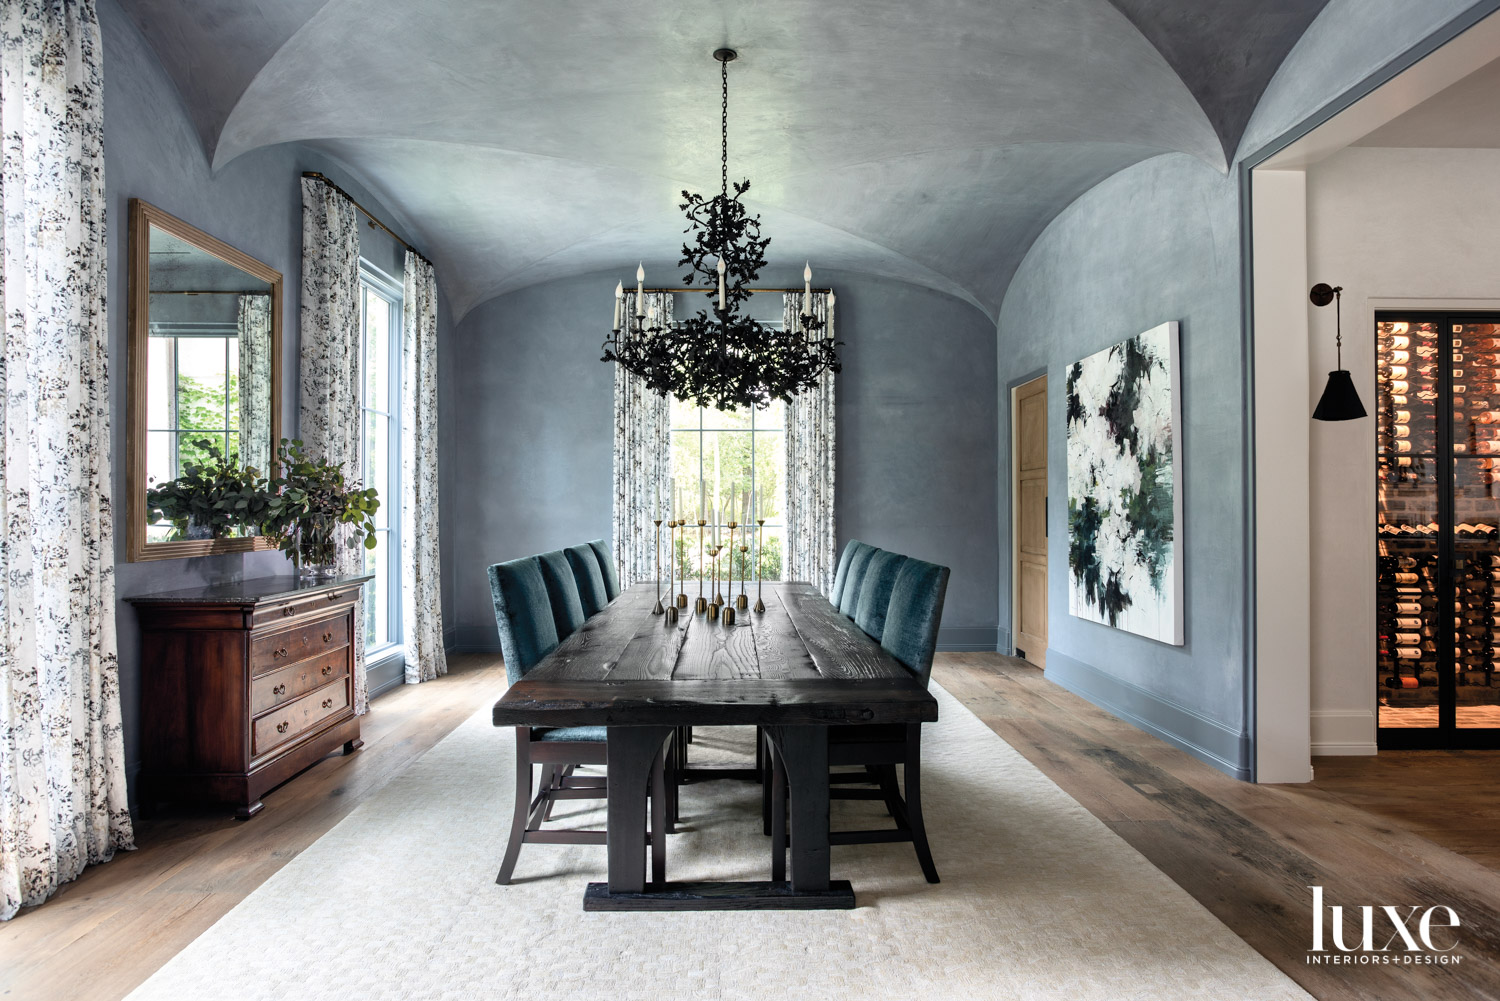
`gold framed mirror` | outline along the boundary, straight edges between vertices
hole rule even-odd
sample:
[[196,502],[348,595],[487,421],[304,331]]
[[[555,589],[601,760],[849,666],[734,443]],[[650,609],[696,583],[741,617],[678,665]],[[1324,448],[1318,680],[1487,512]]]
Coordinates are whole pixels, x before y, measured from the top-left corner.
[[129,229],[127,460],[128,561],[140,561],[271,549],[275,546],[246,527],[184,514],[183,497],[198,489],[194,477],[223,457],[231,464],[270,474],[280,435],[282,364],[281,323],[283,282],[281,273],[141,199],[131,199]]

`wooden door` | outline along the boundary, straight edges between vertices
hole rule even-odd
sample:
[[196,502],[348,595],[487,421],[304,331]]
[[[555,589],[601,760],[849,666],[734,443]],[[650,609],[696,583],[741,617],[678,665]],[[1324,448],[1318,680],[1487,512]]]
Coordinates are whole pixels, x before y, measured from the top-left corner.
[[1017,389],[1014,394],[1013,425],[1015,429],[1013,512],[1016,561],[1013,570],[1015,593],[1015,644],[1017,656],[1044,668],[1048,637],[1047,566],[1047,409],[1046,378],[1042,377]]

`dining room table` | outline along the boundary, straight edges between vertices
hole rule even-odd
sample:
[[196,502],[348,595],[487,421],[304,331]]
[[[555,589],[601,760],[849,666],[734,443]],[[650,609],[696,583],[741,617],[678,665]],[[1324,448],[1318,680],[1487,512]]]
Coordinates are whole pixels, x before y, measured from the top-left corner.
[[[681,607],[677,616],[654,611],[673,599],[647,580],[626,588],[506,691],[492,708],[495,726],[607,727],[607,882],[590,882],[585,891],[584,910],[829,909],[855,906],[851,882],[831,879],[828,732],[830,726],[918,725],[938,719],[938,702],[906,667],[830,603],[813,585],[804,582],[750,583],[745,606],[728,617]],[[647,882],[647,788],[652,767],[681,727],[752,726],[762,728],[785,764],[791,830],[789,880]]]

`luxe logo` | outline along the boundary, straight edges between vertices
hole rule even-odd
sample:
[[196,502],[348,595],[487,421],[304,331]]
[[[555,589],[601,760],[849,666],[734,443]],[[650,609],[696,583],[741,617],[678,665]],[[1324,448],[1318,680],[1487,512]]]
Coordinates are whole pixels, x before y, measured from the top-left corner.
[[1357,908],[1359,936],[1352,944],[1345,941],[1345,908],[1341,905],[1326,905],[1328,938],[1333,950],[1325,949],[1325,908],[1322,886],[1312,885],[1313,909],[1312,947],[1307,956],[1308,964],[1458,964],[1462,957],[1454,954],[1460,920],[1452,908],[1444,905],[1430,906],[1420,913],[1418,905],[1364,905]]

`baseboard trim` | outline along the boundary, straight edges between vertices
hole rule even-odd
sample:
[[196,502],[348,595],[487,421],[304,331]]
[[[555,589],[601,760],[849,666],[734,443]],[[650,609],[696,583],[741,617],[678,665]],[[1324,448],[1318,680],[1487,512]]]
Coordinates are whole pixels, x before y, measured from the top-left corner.
[[453,628],[450,651],[456,653],[500,653],[501,649],[497,633],[494,625],[482,626],[470,626],[460,625]]
[[373,699],[404,683],[404,653],[399,652],[386,656],[375,662],[366,664],[367,699]]
[[1046,656],[1045,678],[1116,716],[1238,779],[1249,781],[1252,776],[1253,747],[1249,734],[1238,732],[1204,715],[1131,683],[1111,676],[1085,663],[1049,647]]
[[940,651],[963,652],[973,652],[977,651],[992,652],[997,651],[1000,630],[996,627],[985,626],[971,627],[939,627],[936,649]]
[[1311,756],[1356,756],[1373,755],[1377,753],[1375,716],[1372,710],[1312,710],[1310,714]]

